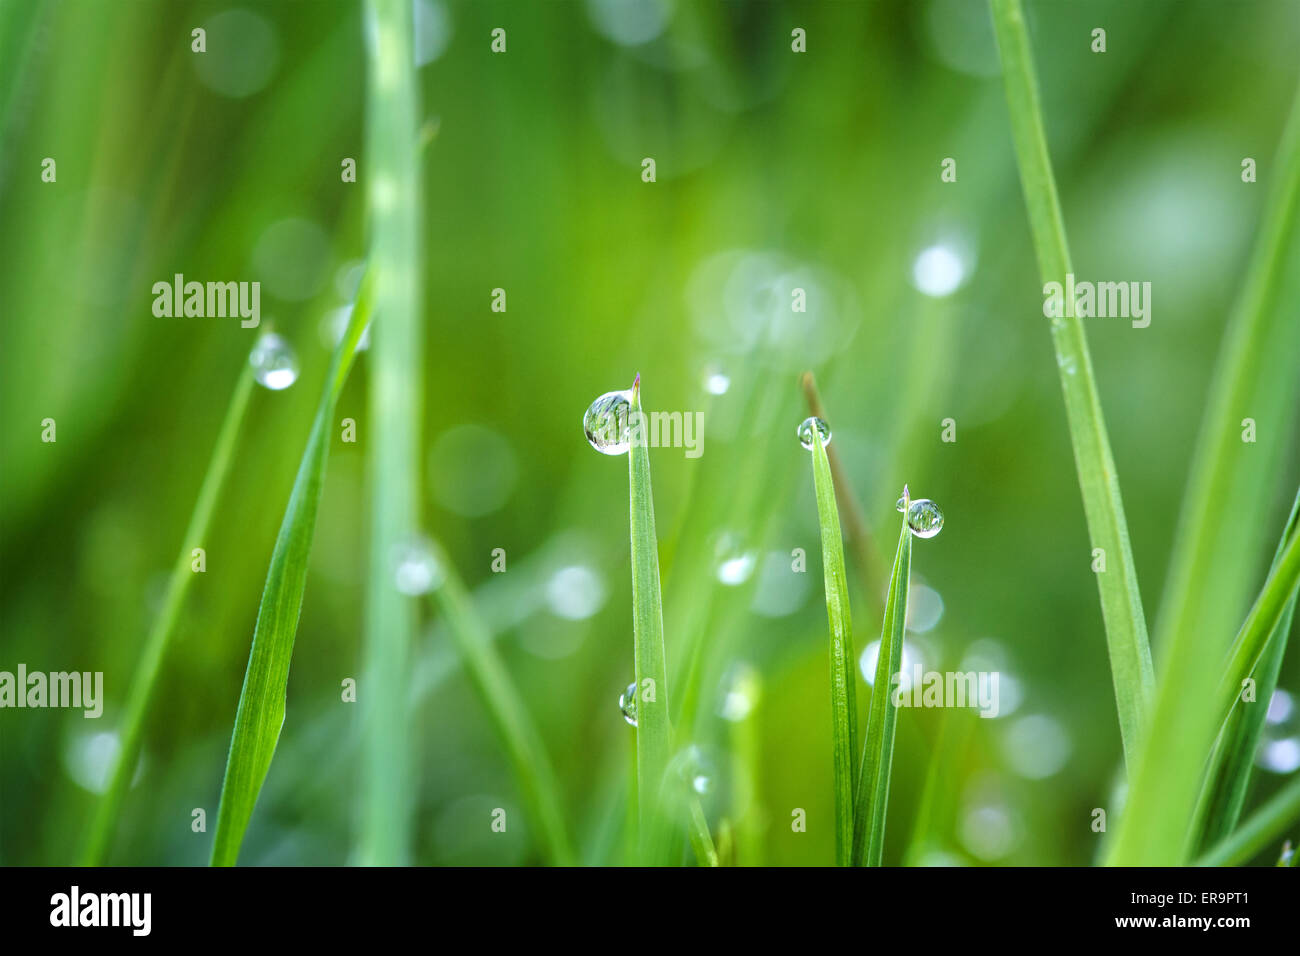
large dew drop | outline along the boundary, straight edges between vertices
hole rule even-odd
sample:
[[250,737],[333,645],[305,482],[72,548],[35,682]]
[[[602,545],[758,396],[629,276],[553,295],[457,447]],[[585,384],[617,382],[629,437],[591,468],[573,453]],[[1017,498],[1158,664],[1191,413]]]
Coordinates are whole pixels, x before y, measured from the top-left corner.
[[299,374],[296,355],[286,341],[276,334],[267,332],[261,335],[251,351],[249,360],[257,383],[271,390],[284,390],[295,382]]
[[636,683],[630,683],[619,697],[619,706],[625,720],[633,727],[637,727],[636,692]]
[[818,417],[809,417],[799,425],[797,432],[800,443],[805,449],[812,450],[814,446],[814,435],[818,436],[822,445],[828,445],[831,439],[831,431],[827,423]]
[[936,503],[928,499],[920,499],[911,501],[907,513],[907,522],[910,529],[916,537],[927,539],[935,536],[942,530],[944,519],[943,512]]
[[630,448],[630,430],[629,421],[632,391],[613,391],[601,395],[589,407],[584,416],[584,431],[591,446],[603,454],[613,456],[626,454]]

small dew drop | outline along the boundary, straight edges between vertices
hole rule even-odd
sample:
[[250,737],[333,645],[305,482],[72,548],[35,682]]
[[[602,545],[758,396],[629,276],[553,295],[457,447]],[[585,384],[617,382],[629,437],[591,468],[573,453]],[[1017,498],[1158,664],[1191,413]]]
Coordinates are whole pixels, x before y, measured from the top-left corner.
[[822,446],[829,444],[831,437],[831,430],[826,422],[814,416],[806,419],[799,426],[797,432],[800,443],[805,449],[812,450],[814,446],[814,434],[819,435]]
[[274,333],[264,333],[259,337],[250,354],[249,360],[254,372],[255,380],[261,385],[271,390],[283,390],[294,384],[299,374],[298,365],[295,353],[285,340]]
[[629,683],[619,698],[619,707],[626,722],[633,727],[637,727],[636,690],[636,683]]
[[589,407],[584,415],[584,429],[587,439],[593,448],[605,455],[616,456],[626,454],[630,448],[630,427],[629,423],[632,393],[628,391],[613,391],[601,395]]
[[944,519],[943,512],[936,503],[928,499],[917,499],[910,503],[907,513],[907,523],[914,536],[924,539],[933,538],[942,530]]
[[431,544],[425,538],[415,538],[394,548],[393,557],[394,579],[397,591],[409,596],[420,596],[436,590],[443,583],[444,573],[433,552]]

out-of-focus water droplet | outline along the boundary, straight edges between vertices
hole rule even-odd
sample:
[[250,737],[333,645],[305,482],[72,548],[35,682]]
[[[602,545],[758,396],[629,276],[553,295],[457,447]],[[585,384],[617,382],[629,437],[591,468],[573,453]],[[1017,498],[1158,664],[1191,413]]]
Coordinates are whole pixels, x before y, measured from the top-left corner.
[[548,580],[546,586],[546,599],[551,610],[556,616],[569,620],[582,620],[590,617],[599,611],[605,600],[605,588],[601,577],[592,569],[584,565],[572,565],[558,569]]
[[93,793],[103,793],[107,788],[120,751],[120,739],[118,733],[111,731],[98,731],[75,735],[66,743],[63,754],[63,763],[70,777],[82,788]]
[[933,245],[923,250],[914,261],[912,278],[916,288],[925,295],[933,297],[945,297],[951,294],[961,286],[967,277],[968,269],[967,263],[956,249],[947,245]]
[[274,333],[263,333],[256,342],[250,354],[249,360],[254,372],[255,380],[264,387],[273,390],[283,390],[295,383],[299,373],[297,359],[293,350],[284,339]]
[[831,430],[827,423],[819,418],[813,416],[804,420],[798,428],[797,432],[800,443],[804,448],[809,450],[813,449],[815,440],[814,435],[818,436],[823,446],[829,444],[831,437]]
[[420,596],[436,590],[443,583],[444,571],[435,556],[431,543],[426,539],[418,537],[395,546],[393,556],[394,580],[397,591],[410,596]]
[[629,683],[619,698],[619,707],[626,722],[633,727],[637,727],[636,688],[636,683]]
[[615,456],[626,454],[630,448],[630,417],[632,393],[626,390],[608,392],[597,398],[589,407],[584,415],[584,429],[587,439],[593,448],[605,455]]
[[1266,720],[1261,732],[1260,741],[1255,760],[1257,766],[1272,773],[1287,774],[1300,770],[1300,713],[1293,698],[1286,690],[1277,689],[1270,698]]
[[996,775],[984,774],[972,780],[963,794],[962,807],[958,824],[958,837],[965,850],[978,859],[985,861],[994,861],[1008,856],[1023,842],[1025,831],[1021,814],[1008,801],[1003,783]]
[[[352,315],[353,305],[347,304],[332,310],[322,317],[319,328],[321,341],[325,347],[332,350],[338,346],[345,336]],[[371,326],[368,322],[358,341],[357,351],[366,351],[369,347]]]
[[942,530],[944,519],[942,511],[935,502],[928,499],[919,499],[911,502],[908,508],[907,521],[909,528],[916,537],[926,539],[934,537]]
[[1004,718],[1019,708],[1024,696],[1019,679],[1015,676],[1009,654],[999,642],[991,638],[982,638],[969,645],[961,661],[960,671],[981,674],[998,674],[998,705],[997,718]]
[[1060,722],[1049,716],[1031,714],[1015,719],[1007,729],[1002,741],[1003,756],[1007,763],[1019,776],[1034,780],[1047,778],[1057,774],[1065,765],[1071,753],[1071,742],[1068,734]]
[[[903,692],[913,687],[913,679],[916,671],[925,672],[925,658],[916,641],[906,641],[903,645],[900,661],[898,665],[896,687]],[[860,672],[868,684],[874,685],[881,641],[877,639],[868,644],[860,656],[859,661]]]
[[682,749],[670,762],[670,773],[675,773],[696,796],[708,796],[714,791],[716,772],[711,761],[706,756],[699,746],[692,744]]
[[730,377],[720,370],[717,365],[711,365],[704,371],[703,383],[705,390],[711,395],[721,395],[727,392],[731,383]]
[[760,693],[760,684],[757,671],[747,663],[739,662],[729,668],[722,681],[718,712],[724,719],[734,723],[744,721],[753,711]]
[[722,583],[733,586],[743,583],[751,576],[756,560],[755,555],[751,552],[746,552],[723,560],[718,566],[717,573],[718,580]]
[[944,603],[940,594],[923,582],[914,580],[910,589],[906,622],[906,629],[912,633],[925,633],[931,631],[938,624],[944,613]]

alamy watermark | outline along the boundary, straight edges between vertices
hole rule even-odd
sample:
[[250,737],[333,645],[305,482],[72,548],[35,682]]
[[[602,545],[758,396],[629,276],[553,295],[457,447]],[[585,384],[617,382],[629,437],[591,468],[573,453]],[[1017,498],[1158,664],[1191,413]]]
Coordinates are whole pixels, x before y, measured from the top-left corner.
[[1073,316],[1081,318],[1129,318],[1133,328],[1147,328],[1151,321],[1151,282],[1076,282],[1074,274],[1068,273],[1064,285],[1055,281],[1046,283],[1043,287],[1044,302],[1043,315],[1050,318]]
[[103,711],[103,672],[29,672],[25,664],[19,663],[16,672],[0,671],[0,708],[64,708],[83,709],[85,718],[99,718]]
[[156,281],[151,288],[154,298],[152,310],[155,317],[202,317],[213,318],[240,317],[242,328],[256,328],[260,323],[260,281],[205,282],[185,281],[183,274],[176,273],[171,281]]
[[1000,672],[943,672],[931,671],[923,673],[919,663],[914,663],[909,675],[901,671],[891,676],[894,707],[937,708],[941,707],[978,708],[980,717],[989,718],[997,717],[1000,709],[999,694]]

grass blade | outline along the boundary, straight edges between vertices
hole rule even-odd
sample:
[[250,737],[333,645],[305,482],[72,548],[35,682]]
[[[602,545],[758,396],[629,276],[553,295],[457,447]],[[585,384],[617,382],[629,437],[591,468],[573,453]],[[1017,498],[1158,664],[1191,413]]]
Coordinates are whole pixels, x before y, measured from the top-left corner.
[[893,679],[901,664],[909,592],[912,537],[907,518],[909,495],[905,486],[903,494],[904,510],[901,530],[886,601],[881,640],[869,710],[860,775],[857,786],[853,854],[854,865],[881,866],[897,713],[892,692]]
[[248,405],[254,381],[252,365],[245,359],[228,407],[168,584],[162,607],[150,631],[130,685],[120,735],[120,745],[107,787],[95,811],[81,863],[85,866],[100,866],[111,847],[122,802],[135,770],[146,719],[152,706],[157,679],[180,617],[180,611],[195,576],[191,566],[192,550],[206,541],[216,506],[233,462],[235,445]]
[[1300,821],[1300,775],[1294,775],[1287,785],[1262,806],[1228,837],[1218,843],[1197,860],[1197,866],[1231,866],[1244,864],[1283,836],[1288,828]]
[[335,408],[372,309],[372,276],[366,275],[344,336],[335,350],[324,389],[275,544],[259,610],[243,686],[241,691],[223,783],[210,863],[215,866],[234,865],[251,815],[272,761],[284,719],[288,675],[305,586],[316,517],[322,489]]
[[[1300,536],[1293,528],[1273,568],[1231,646],[1225,662],[1213,670],[1219,675],[1207,708],[1204,696],[1198,698],[1197,716],[1184,737],[1174,737],[1176,752],[1167,756],[1158,747],[1164,736],[1152,735],[1130,798],[1133,802],[1123,818],[1110,861],[1122,865],[1147,864],[1155,860],[1157,865],[1180,865],[1194,851],[1197,799],[1215,740],[1241,703],[1242,682],[1257,668],[1271,636],[1294,603],[1300,580]],[[1156,720],[1167,722],[1179,709],[1169,703],[1179,695],[1176,689],[1163,688]],[[1179,778],[1171,780],[1164,775],[1178,771]],[[1155,812],[1164,805],[1164,813]]]
[[374,329],[368,406],[373,426],[368,458],[371,520],[363,675],[370,692],[363,697],[363,774],[358,859],[365,865],[400,865],[408,861],[413,800],[412,743],[406,708],[408,675],[418,611],[415,599],[396,590],[392,565],[394,552],[414,539],[419,528],[420,442],[423,398],[421,304],[419,129],[413,46],[412,4],[403,0],[370,0],[367,9],[370,29],[367,155],[371,168],[368,189],[377,313],[383,316]]
[[[1083,326],[1078,316],[1071,314],[1052,321],[1052,333],[1079,482],[1092,546],[1104,550],[1110,570],[1097,576],[1126,763],[1131,771],[1136,764],[1141,736],[1149,716],[1154,690],[1154,676],[1146,628],[1117,477]],[[1041,114],[1036,75],[1020,0],[990,0],[1001,60],[1019,168],[1042,282],[1063,282],[1073,271]]]
[[[1300,238],[1300,97],[1282,138],[1278,161],[1279,180],[1242,295],[1230,327],[1195,456],[1160,618],[1161,683],[1150,730],[1149,764],[1135,781],[1111,858],[1122,863],[1182,863],[1196,843],[1197,802],[1203,761],[1213,748],[1224,711],[1207,709],[1203,702],[1214,693],[1229,628],[1248,595],[1250,577],[1262,539],[1269,476],[1295,427],[1297,379],[1291,366],[1300,342],[1300,328],[1277,297]],[[1237,422],[1244,414],[1273,424],[1258,451],[1242,455]]]
[[[1293,594],[1266,641],[1266,648],[1252,675],[1256,683],[1255,706],[1235,708],[1217,741],[1204,797],[1206,804],[1199,825],[1199,833],[1193,832],[1193,841],[1213,844],[1226,837],[1237,824],[1252,775],[1255,756],[1288,641],[1296,600]],[[1300,493],[1298,492],[1269,572],[1275,571],[1287,540],[1294,535],[1300,515]]]
[[825,588],[829,628],[836,865],[850,866],[854,835],[854,785],[857,778],[857,719],[855,659],[842,537],[832,475],[825,444],[816,438],[818,430],[805,424],[812,437],[811,460],[820,526]]
[[[635,439],[629,452],[630,524],[636,697],[637,787],[641,853],[644,862],[658,861],[662,852],[663,828],[662,793],[671,752],[672,732],[669,717],[658,550],[647,443]],[[633,384],[629,419],[634,430],[642,414],[639,374]]]
[[558,782],[540,734],[492,641],[490,630],[479,614],[457,573],[441,549],[435,549],[435,559],[445,578],[432,592],[431,600],[446,618],[462,664],[508,755],[522,795],[549,858],[555,865],[570,866],[577,862],[565,825]]

